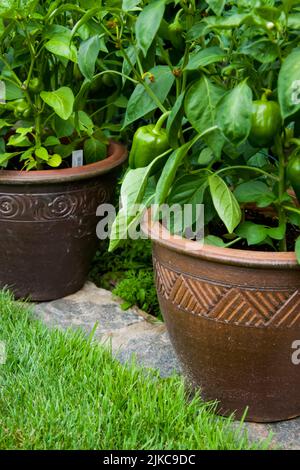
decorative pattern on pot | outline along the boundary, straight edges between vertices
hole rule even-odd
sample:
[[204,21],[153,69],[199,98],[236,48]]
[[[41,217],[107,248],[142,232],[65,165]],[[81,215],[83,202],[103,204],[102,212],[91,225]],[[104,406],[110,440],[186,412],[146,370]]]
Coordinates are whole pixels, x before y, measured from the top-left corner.
[[87,189],[70,191],[69,193],[33,194],[8,194],[4,193],[0,194],[0,220],[31,221],[54,221],[68,218],[77,214],[91,215],[95,214],[98,205],[105,202],[110,199],[111,191],[98,185]]
[[154,260],[155,265],[157,289],[160,295],[177,307],[191,314],[204,317],[216,321],[240,326],[253,327],[295,328],[300,326],[300,295],[299,290],[292,290],[252,289],[236,286],[212,283],[207,280],[200,280],[185,273],[179,273],[162,264],[158,260]]

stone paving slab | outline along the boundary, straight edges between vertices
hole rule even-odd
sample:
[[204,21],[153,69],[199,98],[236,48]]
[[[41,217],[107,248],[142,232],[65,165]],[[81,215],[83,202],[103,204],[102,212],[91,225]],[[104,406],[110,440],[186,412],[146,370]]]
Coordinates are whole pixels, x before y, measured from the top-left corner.
[[[162,377],[167,377],[175,373],[182,374],[180,366],[163,323],[158,321],[135,307],[123,312],[121,308],[121,300],[116,298],[108,291],[98,288],[89,281],[80,292],[65,298],[51,302],[41,303],[35,306],[35,315],[50,327],[54,327],[62,329],[70,328],[82,328],[86,333],[90,333],[96,324],[95,339],[111,345],[112,351],[120,362],[125,363],[135,356],[136,363],[147,368],[158,369]],[[293,450],[300,450],[300,418],[279,423],[267,424],[244,423],[250,438],[256,441],[265,440],[271,431],[273,433],[272,446]]]
[[180,367],[167,334],[165,325],[144,312],[135,307],[125,311],[120,308],[121,301],[115,297],[108,291],[98,288],[92,282],[87,282],[83,289],[75,294],[62,299],[38,304],[35,308],[35,313],[37,317],[50,327],[56,327],[62,329],[71,328],[82,328],[88,335],[97,323],[94,339],[110,344],[114,355],[123,363],[129,362],[133,354],[137,364],[150,368],[159,369],[161,377],[166,377],[176,372],[180,372]]

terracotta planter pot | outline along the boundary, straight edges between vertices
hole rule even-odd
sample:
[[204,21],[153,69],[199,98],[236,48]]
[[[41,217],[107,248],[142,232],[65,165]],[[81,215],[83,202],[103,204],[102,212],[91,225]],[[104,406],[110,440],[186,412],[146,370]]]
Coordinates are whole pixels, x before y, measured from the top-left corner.
[[204,400],[219,400],[219,413],[227,415],[234,411],[239,418],[249,406],[246,421],[269,422],[289,419],[300,415],[300,365],[295,365],[292,360],[294,341],[300,340],[300,270],[293,253],[268,253],[219,248],[212,246],[196,247],[196,242],[173,237],[158,223],[150,224],[144,219],[143,230],[153,240],[153,257],[159,301],[173,345],[189,381],[196,387],[200,387]]
[[75,168],[29,172],[0,170],[0,288],[9,287],[18,298],[28,297],[32,300],[41,301],[56,299],[74,293],[82,287],[86,279],[91,261],[94,256],[97,242],[96,226],[100,219],[96,215],[96,208],[102,203],[109,202],[114,191],[116,180],[116,169],[126,160],[127,154],[125,147],[112,141],[109,147],[108,158],[97,163]]

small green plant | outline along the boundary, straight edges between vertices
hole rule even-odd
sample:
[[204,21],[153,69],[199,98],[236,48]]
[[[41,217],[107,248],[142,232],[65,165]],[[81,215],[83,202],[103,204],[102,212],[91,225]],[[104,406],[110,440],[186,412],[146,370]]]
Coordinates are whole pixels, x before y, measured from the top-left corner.
[[108,252],[108,242],[101,242],[100,248],[95,257],[89,277],[97,286],[111,290],[118,296],[124,300],[123,308],[126,309],[134,305],[157,317],[161,317],[157,296],[155,288],[152,258],[151,248],[151,244],[149,240],[128,240],[123,242],[122,246],[116,250],[113,254]]
[[113,292],[117,296],[121,297],[124,301],[122,308],[126,310],[134,305],[136,305],[143,310],[149,313],[161,318],[160,309],[154,282],[154,274],[152,269],[142,269],[137,271],[133,270],[125,272],[125,278],[119,282]]
[[[98,2],[79,0],[68,4],[64,0],[48,1],[31,0],[27,1],[8,0],[0,8],[0,78],[5,101],[0,103],[0,168],[35,170],[71,165],[71,158],[73,150],[83,150],[85,164],[92,163],[106,158],[109,137],[115,134],[119,137],[118,112],[124,108],[124,99],[120,98],[120,88],[114,82],[115,78],[110,78],[110,74],[122,74],[122,62],[117,58],[115,44],[112,40],[110,30],[105,26],[111,15]],[[109,122],[114,116],[115,122]]]

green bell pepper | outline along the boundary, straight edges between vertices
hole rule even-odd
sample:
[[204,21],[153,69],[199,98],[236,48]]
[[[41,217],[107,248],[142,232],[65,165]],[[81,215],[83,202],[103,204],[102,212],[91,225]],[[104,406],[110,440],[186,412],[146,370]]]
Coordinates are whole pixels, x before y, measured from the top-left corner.
[[146,167],[157,157],[170,148],[168,137],[166,130],[161,128],[169,113],[168,112],[163,114],[155,125],[151,124],[140,127],[136,132],[134,136],[131,151],[129,157],[129,165],[131,169]]
[[180,17],[183,11],[182,8],[176,15],[174,22],[169,25],[168,28],[169,39],[175,49],[180,50],[184,49],[185,45],[185,42],[183,36],[184,29],[182,24],[180,21]]
[[282,120],[280,108],[277,102],[268,100],[269,90],[262,96],[261,100],[253,101],[252,120],[252,125],[249,137],[248,139],[251,145],[255,147],[271,147],[274,142],[275,136],[280,132],[282,125]]

